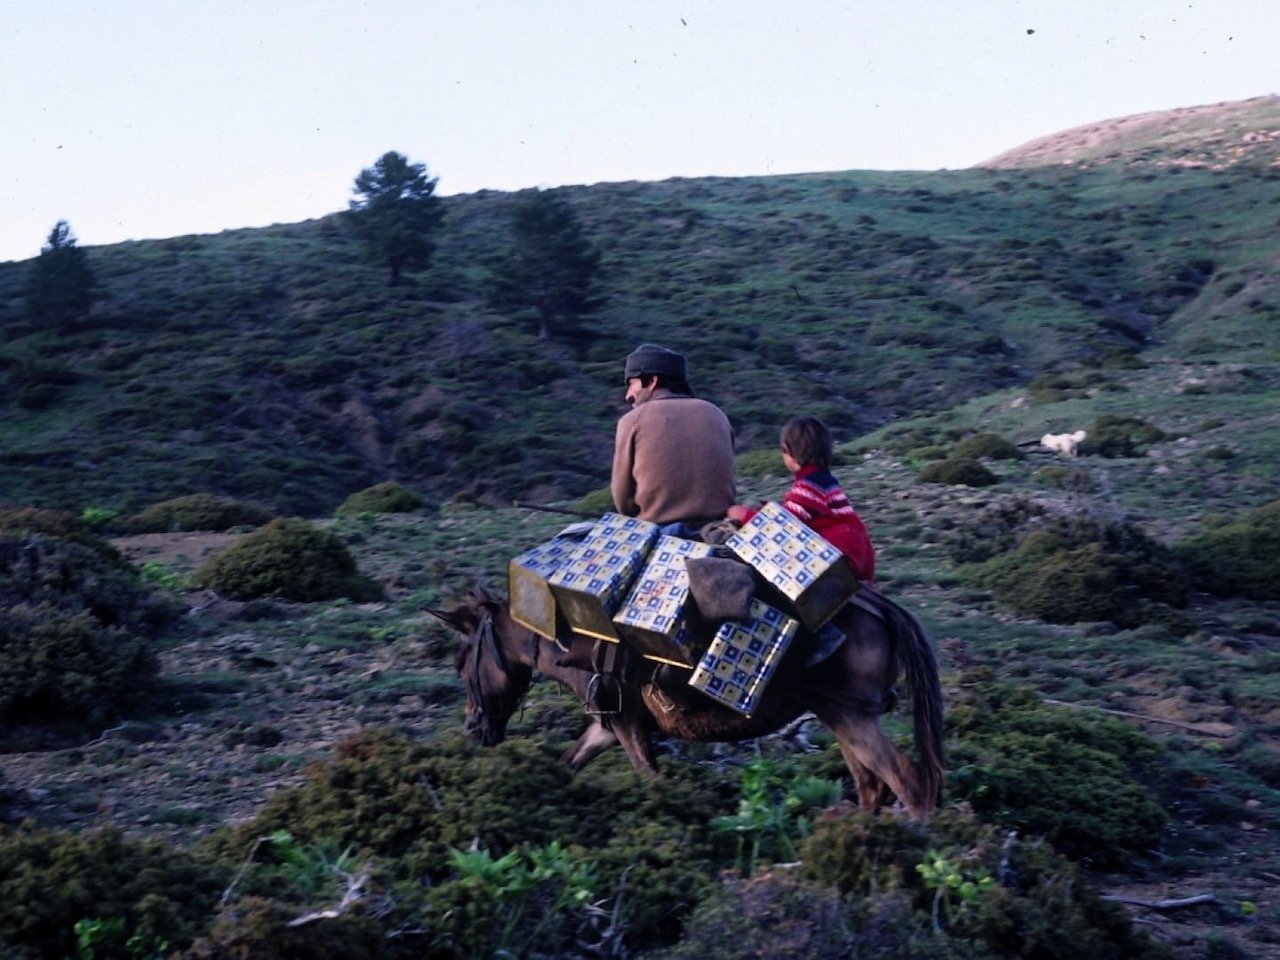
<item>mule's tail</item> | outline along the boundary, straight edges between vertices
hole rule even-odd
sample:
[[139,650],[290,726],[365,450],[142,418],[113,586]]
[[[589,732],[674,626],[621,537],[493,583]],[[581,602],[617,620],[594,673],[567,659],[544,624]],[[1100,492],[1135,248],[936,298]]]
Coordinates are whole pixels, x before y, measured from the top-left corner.
[[872,601],[885,620],[904,676],[913,707],[914,742],[916,747],[921,795],[918,799],[923,810],[930,813],[940,799],[944,775],[944,703],[937,661],[927,632],[914,615],[878,592],[864,588],[859,597]]

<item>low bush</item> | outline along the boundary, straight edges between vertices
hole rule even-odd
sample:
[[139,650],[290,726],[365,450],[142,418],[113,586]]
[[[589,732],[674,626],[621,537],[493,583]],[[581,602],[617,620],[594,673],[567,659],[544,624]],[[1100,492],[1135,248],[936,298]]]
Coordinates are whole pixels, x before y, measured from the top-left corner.
[[356,492],[347,497],[337,509],[337,514],[382,513],[406,513],[416,511],[425,504],[421,496],[405,488],[394,481],[387,481]]
[[118,522],[122,532],[133,534],[199,531],[223,531],[240,526],[260,527],[272,520],[272,514],[259,506],[206,493],[201,493],[167,500],[153,505],[138,513]]
[[1078,444],[1078,452],[1080,456],[1090,455],[1112,458],[1133,457],[1143,455],[1147,446],[1166,438],[1166,434],[1158,428],[1139,418],[1110,415],[1101,415],[1086,429],[1087,437]]
[[115,554],[102,552],[69,540],[57,540],[41,535],[19,536],[0,533],[0,718],[20,711],[38,716],[106,717],[120,707],[129,696],[137,693],[157,671],[155,644],[173,609],[142,585],[135,571]]
[[730,874],[696,910],[680,943],[652,955],[652,960],[736,960],[745,956],[767,957],[771,960],[841,960],[850,956],[865,957],[869,954],[855,950],[846,905],[835,889],[813,883],[786,871],[771,871],[746,879]]
[[956,458],[1011,460],[1025,460],[1025,455],[1021,449],[1008,440],[994,433],[977,433],[959,442],[951,451],[951,457]]
[[1150,618],[1167,619],[1159,607],[1184,608],[1190,587],[1183,565],[1175,555],[1132,524],[1105,520],[1061,504],[1014,497],[988,507],[950,536],[948,547],[965,578],[992,591],[1000,603],[1019,613],[1055,623],[1107,620],[1128,627],[1137,626]]
[[192,579],[193,585],[214,590],[232,599],[243,600],[265,597],[311,602],[345,597],[358,600],[377,599],[383,594],[377,584],[360,574],[349,550],[338,536],[298,518],[279,518],[250,534],[228,549],[214,556],[196,571]]
[[[1122,907],[1102,900],[1071,862],[1040,840],[1020,840],[1017,834],[978,821],[959,807],[940,812],[926,827],[881,816],[853,815],[821,822],[803,850],[804,875],[819,883],[833,886],[855,899],[851,920],[855,941],[868,947],[855,955],[886,958],[939,958],[1034,957],[1042,958],[1111,957],[1150,960],[1172,960],[1168,949],[1136,933]],[[922,920],[932,916],[934,937]]]
[[210,920],[230,874],[218,865],[153,842],[135,842],[109,831],[78,835],[26,826],[0,834],[0,953],[8,960],[64,960],[69,957],[92,957],[96,960],[134,960],[167,955],[190,944]]
[[301,917],[298,910],[268,898],[250,896],[222,906],[210,931],[177,956],[175,960],[291,960],[322,957],[326,960],[392,960],[411,955],[394,950],[387,941],[387,931],[381,924],[355,910],[332,917],[318,917],[307,923],[295,924]]
[[1280,500],[1275,500],[1237,519],[1175,544],[1173,550],[1187,567],[1196,588],[1215,594],[1263,601],[1280,599]]
[[970,457],[953,457],[928,463],[921,470],[918,476],[920,482],[978,487],[990,486],[999,482],[999,478],[991,471],[976,460]]
[[1121,866],[1156,847],[1167,818],[1157,801],[1143,785],[1164,757],[1159,744],[1120,720],[1044,705],[1033,690],[993,681],[984,670],[968,670],[966,680],[948,714],[950,766],[948,792],[950,799],[968,802],[983,820],[1049,839],[1059,851],[1109,867]]
[[119,552],[108,543],[97,535],[93,526],[81,517],[66,511],[31,507],[0,509],[0,534],[7,533],[21,536],[33,534],[74,542],[117,560],[121,559]]
[[[705,825],[718,814],[730,812],[736,800],[728,776],[691,766],[688,783],[673,779],[643,784],[621,754],[602,757],[576,776],[557,761],[560,748],[525,737],[485,751],[457,737],[416,744],[387,732],[371,731],[340,743],[336,759],[313,766],[303,787],[273,795],[255,820],[209,838],[204,849],[229,867],[243,862],[259,837],[287,828],[299,844],[360,851],[374,859],[373,885],[397,905],[386,923],[433,930],[452,951],[417,955],[492,955],[495,920],[511,920],[495,890],[478,889],[507,875],[514,885],[537,861],[572,885],[584,883],[587,865],[595,900],[607,900],[624,890],[621,915],[631,946],[670,943],[679,935],[681,921],[711,886],[717,863],[728,864],[729,848],[719,861]],[[303,905],[287,863],[275,855],[258,857],[241,884],[244,895],[266,896]],[[556,939],[576,929],[582,904],[562,903],[556,921],[536,934]],[[478,920],[474,930],[460,924],[464,914]],[[535,925],[539,915],[531,903],[528,923]],[[572,946],[558,940],[529,946]],[[528,937],[534,928],[514,921]]]

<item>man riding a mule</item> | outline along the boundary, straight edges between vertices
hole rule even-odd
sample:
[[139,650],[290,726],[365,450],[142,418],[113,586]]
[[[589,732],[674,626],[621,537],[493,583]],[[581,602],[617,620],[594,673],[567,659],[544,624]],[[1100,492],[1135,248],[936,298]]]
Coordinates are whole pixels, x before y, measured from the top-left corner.
[[624,369],[627,402],[633,407],[617,423],[610,489],[618,513],[666,526],[680,523],[677,533],[693,533],[706,523],[723,519],[736,498],[734,448],[734,433],[726,415],[716,405],[694,396],[689,383],[685,356],[655,344],[642,344],[626,358]]
[[[528,619],[512,617],[511,605],[478,587],[454,608],[428,611],[463,635],[456,664],[467,690],[467,729],[484,744],[500,743],[536,672],[561,682],[588,708],[589,726],[564,757],[576,770],[611,745],[619,743],[638,772],[657,774],[653,734],[700,742],[745,740],[771,733],[810,711],[833,734],[852,776],[861,808],[873,810],[892,792],[911,817],[925,818],[938,802],[943,776],[943,704],[937,664],[927,636],[916,618],[874,590],[862,589],[854,602],[841,604],[824,627],[836,640],[815,657],[813,640],[776,662],[776,670],[751,711],[734,710],[691,685],[689,668],[627,654],[625,643],[601,641],[590,652],[591,638],[575,631],[534,632]],[[664,533],[692,536],[706,523],[722,521],[735,501],[733,429],[720,409],[691,395],[685,357],[660,346],[644,343],[627,357],[623,375],[632,409],[617,424],[611,488],[617,513],[662,525]],[[880,728],[880,716],[894,707],[900,678],[911,700],[916,760],[905,755]],[[601,708],[602,679],[611,678],[611,707]]]

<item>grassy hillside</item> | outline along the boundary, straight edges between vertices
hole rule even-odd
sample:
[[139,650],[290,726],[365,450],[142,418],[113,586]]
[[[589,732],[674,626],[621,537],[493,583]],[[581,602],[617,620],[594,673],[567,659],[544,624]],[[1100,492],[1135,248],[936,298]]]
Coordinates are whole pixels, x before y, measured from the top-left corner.
[[[738,943],[785,956],[1280,958],[1275,866],[1280,848],[1280,577],[1280,367],[1275,260],[1280,174],[1251,160],[1217,170],[1135,162],[928,174],[872,173],[611,185],[565,190],[603,252],[610,303],[587,336],[539,341],[535,329],[483,306],[484,263],[503,248],[506,195],[453,197],[437,266],[392,290],[342,233],[338,219],[90,250],[109,297],[75,331],[34,330],[21,309],[24,263],[0,265],[0,502],[125,510],[199,490],[235,495],[282,511],[328,514],[352,491],[391,476],[443,503],[386,514],[362,507],[319,521],[381,591],[307,603],[193,589],[193,573],[263,518],[222,520],[214,533],[144,533],[111,541],[177,613],[154,644],[156,680],[127,675],[117,704],[87,718],[0,715],[0,947],[21,956],[288,956],[373,957],[568,955],[705,958],[738,956]],[[536,682],[502,747],[480,750],[457,737],[466,692],[454,662],[457,639],[423,611],[448,605],[476,580],[500,590],[508,558],[552,536],[566,518],[502,506],[510,496],[569,497],[603,484],[625,351],[646,338],[689,352],[700,392],[724,404],[747,448],[738,461],[744,499],[777,497],[786,485],[773,437],[780,420],[801,408],[825,415],[841,438],[835,470],[874,536],[880,587],[923,620],[936,644],[947,705],[948,780],[942,807],[927,826],[820,809],[853,793],[832,740],[814,725],[734,747],[660,743],[661,780],[645,784],[613,749],[574,777],[555,760],[585,726],[581,706],[550,680]],[[59,658],[87,634],[127,565],[72,517],[10,510],[0,522],[49,535],[7,543],[4,676],[81,676]],[[925,482],[925,470],[969,452],[988,486]],[[1040,434],[1087,428],[1091,444],[1072,460],[1036,448]],[[116,634],[99,630],[92,651],[119,673]],[[884,724],[905,745],[910,728],[900,711]],[[295,572],[298,554],[283,550],[273,569]],[[227,517],[209,498],[183,508]]]
[[603,289],[610,301],[584,336],[539,341],[533,324],[494,314],[483,302],[484,265],[506,248],[509,195],[487,192],[446,199],[447,218],[435,267],[389,289],[383,268],[365,263],[336,216],[299,224],[89,249],[106,297],[75,331],[33,329],[20,296],[29,263],[0,263],[0,500],[73,508],[131,509],[203,490],[252,499],[285,513],[326,514],[352,491],[391,477],[440,501],[461,493],[492,500],[580,495],[605,481],[613,421],[620,411],[620,358],[639,340],[657,340],[689,353],[698,392],[725,406],[746,449],[770,445],[779,422],[801,409],[822,415],[846,440],[913,413],[941,411],[994,390],[1133,351],[1219,362],[1274,362],[1280,170],[1248,162],[1218,170],[1128,165],[919,173],[862,172],[763,178],[677,180],[564,189],[603,256]]

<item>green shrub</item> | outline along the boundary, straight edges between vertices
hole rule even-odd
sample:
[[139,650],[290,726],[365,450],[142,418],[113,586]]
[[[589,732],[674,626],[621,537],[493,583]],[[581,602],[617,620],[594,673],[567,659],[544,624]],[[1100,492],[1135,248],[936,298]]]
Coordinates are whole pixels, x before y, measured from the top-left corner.
[[94,960],[130,960],[161,955],[187,946],[209,921],[230,874],[214,864],[155,842],[135,842],[109,831],[77,835],[25,826],[0,835],[0,951],[7,960],[60,960],[85,954],[77,952],[77,941],[94,940]]
[[9,533],[20,536],[36,534],[77,543],[113,559],[120,560],[121,556],[117,550],[98,536],[93,527],[81,517],[66,511],[29,507],[0,509],[0,534]]
[[382,513],[406,513],[416,511],[425,504],[422,497],[393,481],[387,481],[356,492],[347,497],[337,509],[337,514]]
[[738,960],[744,956],[765,957],[776,960],[840,960],[852,956],[865,957],[866,953],[852,951],[853,939],[844,902],[834,889],[809,882],[790,872],[768,872],[745,880],[731,875],[697,908],[680,943],[654,954],[652,960]]
[[913,464],[920,464],[947,459],[949,452],[947,447],[934,444],[910,449],[903,455],[905,460]]
[[955,446],[951,452],[952,458],[963,458],[978,459],[983,458],[1001,460],[1021,460],[1026,458],[1024,452],[1010,441],[994,433],[977,433],[963,440]]
[[[727,843],[720,858],[705,826],[717,814],[730,812],[736,800],[729,776],[690,766],[687,783],[673,778],[645,784],[630,767],[620,751],[602,757],[575,776],[557,760],[562,747],[520,737],[484,751],[458,736],[417,744],[387,732],[371,731],[340,743],[336,759],[312,766],[304,786],[272,795],[254,821],[223,832],[206,841],[206,849],[229,866],[241,863],[257,838],[285,828],[303,844],[326,843],[365,852],[376,860],[374,883],[398,903],[387,923],[447,929],[458,955],[469,955],[459,944],[467,932],[441,916],[460,905],[475,885],[451,859],[451,851],[482,850],[495,862],[516,851],[517,860],[557,842],[575,862],[591,867],[597,899],[608,899],[623,889],[622,912],[630,945],[669,943],[679,934],[680,923],[712,885],[717,863],[727,865],[733,851]],[[288,902],[290,885],[282,863],[257,863],[244,879],[243,892]],[[477,928],[473,945],[488,943],[489,932]]]
[[[1172,953],[1135,932],[1122,907],[1102,900],[1080,874],[1076,866],[1047,845],[977,821],[958,807],[939,812],[926,827],[882,816],[853,815],[821,821],[802,851],[805,876],[818,883],[832,885],[855,899],[855,942],[869,947],[856,955],[887,958],[998,957],[1076,958],[1101,956],[1170,960]],[[944,939],[929,938],[921,917],[933,916]],[[885,917],[895,917],[897,922],[884,924]]]
[[1166,434],[1158,428],[1139,418],[1110,415],[1101,415],[1086,429],[1086,436],[1078,446],[1078,454],[1083,455],[1093,455],[1111,458],[1133,457],[1142,455],[1147,445],[1166,439]]
[[1236,520],[1174,544],[1174,552],[1186,565],[1197,588],[1222,596],[1232,596],[1264,601],[1280,599],[1280,499],[1256,509]]
[[950,535],[948,545],[953,559],[964,566],[962,576],[992,591],[999,602],[1017,612],[1059,624],[1102,620],[1135,627],[1150,617],[1165,617],[1153,604],[1181,609],[1186,603],[1190,584],[1179,558],[1131,524],[1101,520],[1085,512],[1065,509],[1061,506],[1013,496],[992,505]]
[[210,931],[177,956],[174,960],[298,960],[302,958],[325,958],[329,960],[392,960],[407,955],[389,948],[386,929],[376,921],[355,910],[293,926],[300,916],[298,909],[266,898],[250,896],[222,906]]
[[109,715],[156,673],[155,642],[173,610],[141,584],[134,570],[117,556],[67,541],[36,535],[22,537],[0,533],[0,718],[18,712],[98,718]]
[[1094,491],[1095,485],[1093,478],[1086,470],[1059,464],[1052,464],[1040,468],[1034,473],[1035,478],[1046,486],[1074,493],[1089,493]]
[[1158,744],[1142,733],[1114,718],[1091,715],[1043,704],[1031,689],[993,682],[982,670],[972,670],[948,715],[949,731],[955,739],[949,746],[948,794],[951,799],[966,801],[983,820],[1048,838],[1059,851],[1106,866],[1123,866],[1134,857],[1149,852],[1159,842],[1166,815],[1139,779],[1147,779],[1163,757]]
[[250,534],[228,549],[214,556],[195,572],[192,581],[195,586],[209,588],[237,600],[271,597],[306,602],[348,597],[352,599],[375,599],[381,595],[380,587],[358,573],[355,560],[339,537],[298,518],[279,518]]
[[979,487],[985,487],[999,482],[999,478],[987,468],[974,459],[966,457],[954,457],[932,462],[927,464],[918,474],[920,482]]
[[270,512],[255,505],[206,493],[202,493],[167,500],[153,505],[138,513],[120,521],[121,531],[134,534],[197,531],[224,531],[237,526],[261,526],[273,519]]

